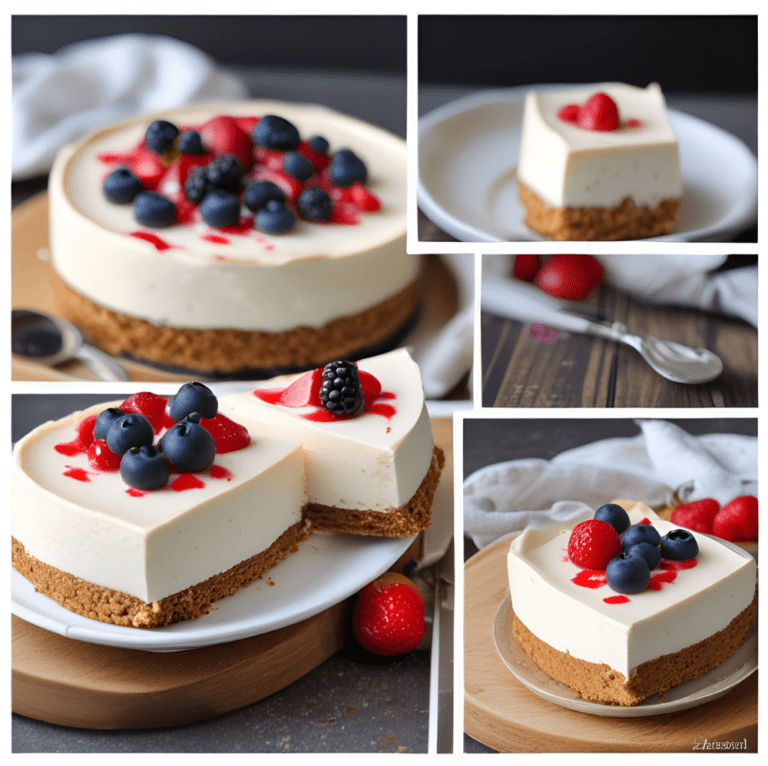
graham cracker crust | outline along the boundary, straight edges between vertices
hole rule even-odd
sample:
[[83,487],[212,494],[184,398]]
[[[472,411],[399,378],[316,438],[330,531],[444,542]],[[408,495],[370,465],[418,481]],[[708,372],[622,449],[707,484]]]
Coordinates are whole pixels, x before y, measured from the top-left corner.
[[91,342],[114,356],[127,356],[142,362],[214,376],[259,377],[259,371],[272,375],[322,366],[333,359],[358,357],[361,350],[377,349],[378,354],[389,344],[394,345],[402,330],[415,317],[422,281],[418,278],[389,298],[361,312],[340,317],[319,328],[303,326],[276,333],[230,329],[203,330],[162,326],[113,311],[92,301],[74,290],[52,271],[52,287],[61,316],[76,325]]
[[290,553],[298,551],[300,545],[309,535],[309,526],[301,520],[289,528],[266,550],[205,581],[155,602],[149,603],[124,593],[99,586],[47,565],[27,553],[23,545],[12,537],[12,563],[14,568],[35,586],[35,590],[52,599],[70,611],[98,621],[137,628],[155,628],[198,617],[208,613],[213,602],[235,593],[238,589],[259,578],[283,559]]
[[641,664],[632,674],[628,684],[623,674],[604,664],[597,664],[578,659],[556,649],[538,638],[515,616],[513,630],[514,637],[529,657],[550,676],[590,701],[608,705],[634,706],[649,697],[696,678],[719,665],[734,653],[744,641],[751,626],[757,602],[757,592],[750,605],[732,620],[727,627],[706,639],[684,649]]
[[444,452],[435,444],[429,470],[413,497],[406,505],[392,511],[384,512],[365,510],[351,510],[316,504],[310,504],[305,513],[311,524],[313,531],[318,530],[384,537],[400,537],[412,535],[429,527],[434,496],[445,461]]
[[632,240],[658,236],[670,233],[677,223],[680,209],[680,199],[664,199],[654,209],[647,206],[636,206],[631,197],[626,197],[617,207],[579,207],[551,208],[524,184],[518,180],[518,195],[526,209],[525,225],[539,234],[553,240],[566,241],[599,241]]

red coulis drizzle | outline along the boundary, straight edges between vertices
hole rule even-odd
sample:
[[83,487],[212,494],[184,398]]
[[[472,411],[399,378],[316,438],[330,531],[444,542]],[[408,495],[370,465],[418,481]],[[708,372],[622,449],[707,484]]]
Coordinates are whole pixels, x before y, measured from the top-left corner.
[[[302,418],[315,422],[330,422],[346,420],[357,416],[351,415],[334,415],[323,407],[318,395],[322,384],[322,369],[318,368],[303,375],[286,387],[271,389],[256,389],[252,393],[265,403],[293,408],[314,407],[312,412],[299,414]],[[359,376],[365,399],[364,412],[390,419],[397,413],[396,407],[385,402],[397,398],[394,393],[381,391],[381,384],[376,377],[360,369]]]
[[[181,131],[196,130],[202,134],[204,143],[220,153],[234,152],[247,171],[246,181],[265,180],[274,182],[287,194],[289,207],[296,213],[296,202],[301,191],[312,186],[319,186],[330,195],[334,203],[332,214],[327,221],[307,221],[312,224],[323,225],[333,224],[352,225],[359,223],[359,214],[378,211],[382,203],[366,186],[358,182],[347,188],[338,187],[331,182],[328,172],[330,157],[314,151],[305,140],[300,142],[296,150],[312,163],[316,174],[303,183],[283,171],[284,152],[253,146],[249,135],[258,122],[259,117],[232,117],[219,114],[201,125],[179,127]],[[172,200],[177,207],[176,224],[187,225],[203,221],[198,210],[184,195],[184,183],[192,169],[209,164],[216,155],[212,152],[200,155],[181,154],[169,165],[147,148],[143,139],[128,151],[96,153],[97,159],[109,167],[104,177],[118,166],[126,166],[139,177],[145,190],[157,191]],[[247,235],[254,232],[252,216],[244,216],[237,225],[213,230],[238,235]],[[180,245],[171,245],[160,238],[143,231],[134,231],[129,234],[152,244],[161,252]],[[230,244],[230,239],[207,231],[199,236],[205,241],[222,245]],[[268,244],[268,249],[275,247],[259,236],[257,241]]]

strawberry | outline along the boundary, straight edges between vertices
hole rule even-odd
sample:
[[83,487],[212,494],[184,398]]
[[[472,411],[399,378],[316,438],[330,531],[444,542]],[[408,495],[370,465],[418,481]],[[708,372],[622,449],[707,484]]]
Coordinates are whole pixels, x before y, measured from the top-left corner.
[[222,454],[242,449],[250,444],[251,438],[246,427],[233,421],[219,412],[214,418],[202,418],[200,424],[213,436],[217,454]]
[[218,156],[228,154],[232,154],[236,157],[244,171],[248,171],[252,167],[254,160],[254,148],[252,139],[241,127],[233,117],[226,115],[219,115],[210,119],[202,126],[200,133],[205,147]]
[[605,132],[616,130],[620,123],[617,105],[607,94],[600,92],[594,95],[580,108],[578,126],[590,130]]
[[392,572],[387,572],[362,589],[359,593],[353,616],[353,631],[358,642],[367,650],[375,654],[386,656],[393,656],[409,652],[416,648],[424,634],[425,629],[424,612],[424,602],[418,589],[414,583],[403,575]]
[[608,563],[621,552],[621,539],[615,529],[605,521],[592,519],[580,523],[573,529],[568,544],[568,556],[573,563],[584,569],[605,570]]
[[535,278],[538,273],[541,266],[540,260],[538,255],[516,255],[513,267],[513,275],[517,278],[529,282],[534,282]]
[[714,517],[720,510],[719,502],[711,498],[707,498],[690,502],[679,506],[672,511],[671,520],[673,523],[694,531],[709,534],[713,533],[712,526]]
[[124,413],[137,413],[142,415],[147,418],[151,425],[154,433],[157,434],[165,424],[165,410],[167,403],[167,399],[150,392],[140,392],[130,396],[118,407]]
[[712,534],[732,542],[745,542],[757,540],[758,534],[758,502],[755,496],[742,496],[734,499],[724,506],[713,519],[712,526]]
[[574,301],[583,301],[596,286],[602,281],[603,267],[593,257],[586,255],[552,255],[538,272],[535,278],[535,284],[545,292],[557,298]]

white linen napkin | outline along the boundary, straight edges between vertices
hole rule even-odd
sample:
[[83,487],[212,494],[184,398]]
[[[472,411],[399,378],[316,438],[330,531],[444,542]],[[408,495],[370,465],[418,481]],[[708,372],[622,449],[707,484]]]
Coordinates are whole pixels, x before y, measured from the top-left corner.
[[567,523],[583,513],[596,510],[600,505],[619,498],[641,501],[650,506],[658,506],[666,502],[671,492],[687,482],[692,482],[687,501],[712,496],[722,504],[739,495],[757,493],[757,438],[733,434],[714,434],[694,437],[667,420],[637,420],[642,433],[636,437],[603,440],[566,451],[551,460],[525,459],[490,465],[472,474],[464,482],[464,530],[481,549],[503,535],[530,527],[540,528],[556,523]]
[[73,44],[52,55],[26,54],[12,59],[12,122],[13,144],[12,177],[16,181],[47,173],[59,148],[100,126],[142,113],[216,99],[239,99],[247,96],[246,86],[234,76],[220,70],[208,56],[191,46],[169,37],[139,35],[125,35]]

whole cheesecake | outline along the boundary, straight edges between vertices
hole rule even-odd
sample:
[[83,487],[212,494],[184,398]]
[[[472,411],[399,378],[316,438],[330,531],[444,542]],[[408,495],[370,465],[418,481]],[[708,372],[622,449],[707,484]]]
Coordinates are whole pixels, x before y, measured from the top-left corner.
[[[429,527],[434,495],[444,460],[441,450],[433,444],[418,369],[405,350],[398,350],[359,363],[339,362],[332,367],[331,383],[353,376],[359,405],[353,412],[332,412],[322,401],[323,369],[311,371],[289,383],[281,378],[262,390],[274,404],[251,406],[261,400],[253,393],[217,398],[202,384],[186,384],[172,401],[145,391],[122,402],[103,404],[38,427],[15,445],[11,471],[11,525],[14,567],[41,592],[72,611],[100,621],[135,627],[158,627],[207,614],[212,603],[261,577],[317,530],[381,536],[407,536]],[[135,429],[143,441],[121,452]]]
[[[756,568],[754,558],[707,535],[695,533],[699,553],[687,561],[657,560],[644,589],[630,594],[613,590],[604,570],[584,568],[573,561],[569,542],[574,528],[526,530],[512,542],[508,556],[510,595],[515,616],[514,637],[534,662],[553,678],[592,702],[630,706],[699,676],[723,662],[739,648],[751,626],[756,605]],[[652,526],[663,537],[677,528],[639,502],[615,501],[628,512],[631,524]]]
[[[405,252],[406,220],[406,153],[404,141],[378,128],[321,107],[269,101],[254,101],[189,107],[141,117],[96,132],[60,152],[50,177],[50,242],[57,297],[62,314],[106,351],[172,369],[191,370],[205,375],[263,377],[324,364],[331,360],[377,353],[397,343],[413,321],[419,298],[419,262]],[[109,175],[138,178],[140,194],[124,199],[104,192]],[[264,116],[280,125],[287,122],[294,131],[287,143],[258,130]],[[233,187],[220,183],[222,162],[234,155],[242,174]],[[169,124],[179,134],[167,145],[153,143],[150,126]],[[278,203],[248,193],[251,184],[277,188]],[[346,155],[361,172],[343,175],[333,171]],[[223,203],[216,210],[213,201],[230,203],[236,196],[234,217],[222,217]],[[298,198],[307,189],[325,204],[301,205]],[[187,182],[194,176],[206,176],[196,195]],[[139,209],[139,197],[150,204],[150,215]],[[183,141],[191,134],[200,137],[190,144]],[[160,214],[151,218],[160,196]],[[162,216],[172,203],[170,220]]]
[[629,240],[663,235],[673,231],[679,216],[682,187],[677,140],[669,122],[661,89],[656,83],[643,88],[617,83],[603,83],[564,90],[531,91],[526,98],[522,130],[521,149],[517,172],[519,196],[526,210],[525,224],[535,232],[554,240]]

